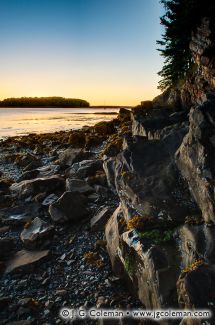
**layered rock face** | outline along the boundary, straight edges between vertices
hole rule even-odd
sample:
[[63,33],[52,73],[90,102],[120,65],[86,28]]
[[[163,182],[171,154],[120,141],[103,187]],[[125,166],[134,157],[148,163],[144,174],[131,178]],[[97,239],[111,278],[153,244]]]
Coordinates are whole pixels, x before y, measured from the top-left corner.
[[[148,108],[149,103],[136,111],[131,111],[132,134],[124,136],[121,151],[114,157],[104,156],[104,167],[109,185],[119,198],[120,205],[106,225],[106,231],[107,247],[114,272],[128,283],[129,288],[137,295],[145,307],[150,309],[163,308],[212,308],[211,301],[215,303],[215,297],[209,293],[209,283],[214,283],[214,242],[215,238],[214,217],[214,146],[213,141],[215,129],[214,116],[215,103],[212,95],[205,103],[198,107],[193,108],[188,116],[186,111],[178,112],[161,108]],[[198,283],[204,282],[204,297],[199,297]],[[197,322],[184,320],[184,324],[202,324]],[[171,321],[162,320],[161,324],[172,324]]]
[[[106,231],[107,247],[114,272],[128,283],[128,287],[137,295],[146,308],[204,308],[214,311],[215,296],[211,289],[215,284],[214,244],[215,238],[215,199],[214,195],[215,177],[215,119],[214,38],[210,29],[210,21],[205,18],[192,39],[190,46],[195,64],[195,70],[192,75],[181,88],[174,91],[170,90],[153,101],[142,102],[140,106],[131,110],[131,133],[122,135],[122,143],[121,150],[114,155],[105,155],[103,160],[108,183],[112,190],[119,197],[120,205],[106,225]],[[202,320],[185,320],[181,321],[186,325],[202,324]],[[169,320],[162,320],[160,324],[174,324]],[[215,319],[211,318],[206,324],[213,324]]]
[[154,106],[165,106],[167,104],[178,109],[185,108],[189,108],[193,105],[199,105],[207,100],[207,95],[214,92],[215,84],[215,49],[214,32],[212,29],[212,24],[210,18],[203,18],[200,26],[198,27],[196,32],[192,34],[192,39],[190,43],[190,50],[192,55],[193,61],[193,68],[186,80],[184,80],[184,84],[176,89],[170,89],[166,91],[161,95],[160,95],[153,100]]
[[185,137],[176,155],[177,164],[182,174],[189,184],[192,193],[196,201],[202,212],[205,222],[215,222],[215,207],[214,186],[215,172],[214,168],[215,154],[214,146],[215,132],[215,98],[213,97],[202,105],[196,108],[193,108],[190,112],[190,124],[189,131]]

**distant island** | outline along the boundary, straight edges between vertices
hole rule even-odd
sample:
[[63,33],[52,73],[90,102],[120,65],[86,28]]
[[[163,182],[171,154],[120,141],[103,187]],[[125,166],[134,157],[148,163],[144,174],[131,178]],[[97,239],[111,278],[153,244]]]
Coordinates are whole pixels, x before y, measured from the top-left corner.
[[90,105],[87,101],[80,99],[69,98],[59,97],[22,97],[20,98],[7,98],[1,101],[0,102],[0,107],[52,107],[66,107],[70,108],[83,107],[89,107]]

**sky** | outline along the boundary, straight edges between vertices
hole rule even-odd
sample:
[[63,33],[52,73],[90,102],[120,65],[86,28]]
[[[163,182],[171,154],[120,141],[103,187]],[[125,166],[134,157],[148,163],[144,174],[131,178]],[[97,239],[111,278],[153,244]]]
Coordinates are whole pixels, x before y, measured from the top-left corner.
[[160,93],[157,88],[158,80],[157,72],[162,68],[162,60],[157,49],[156,40],[161,38],[161,27],[158,19],[162,14],[162,9],[159,0],[0,0],[0,98],[29,96],[58,96],[87,99],[91,105],[137,105],[141,100],[151,99]]

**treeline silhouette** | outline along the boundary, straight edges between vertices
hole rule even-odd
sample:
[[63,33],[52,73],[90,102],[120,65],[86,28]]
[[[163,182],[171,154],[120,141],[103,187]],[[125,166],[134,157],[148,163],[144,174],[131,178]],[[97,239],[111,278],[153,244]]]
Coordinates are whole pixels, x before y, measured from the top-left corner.
[[69,98],[59,97],[23,97],[19,98],[8,98],[1,101],[0,102],[0,107],[60,107],[66,107],[70,108],[81,107],[88,107],[90,106],[88,102],[84,100],[80,99]]

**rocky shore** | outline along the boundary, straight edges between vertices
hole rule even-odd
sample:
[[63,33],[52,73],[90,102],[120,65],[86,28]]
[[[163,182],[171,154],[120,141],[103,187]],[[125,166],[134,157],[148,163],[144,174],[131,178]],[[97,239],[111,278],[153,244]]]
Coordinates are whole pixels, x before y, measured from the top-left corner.
[[[194,57],[197,67],[195,71],[198,89],[186,82],[186,101],[184,101],[185,87],[179,91],[171,90],[152,101],[146,101],[130,111],[121,109],[117,118],[109,122],[104,122],[75,131],[10,138],[0,143],[0,273],[0,316],[1,324],[13,325],[44,324],[63,324],[58,312],[62,306],[75,307],[96,307],[130,309],[134,308],[161,309],[210,309],[214,314],[215,298],[215,226],[215,170],[214,166],[215,140],[215,110],[214,69],[214,56],[210,57],[213,51],[205,50],[213,44],[204,40],[212,34],[204,32],[208,25],[206,20],[193,38]],[[161,320],[160,324],[198,325],[203,324],[211,325],[215,323],[214,316],[210,319],[199,319]],[[78,324],[154,324],[148,321],[126,319],[120,322],[100,320],[90,320],[74,321]]]

